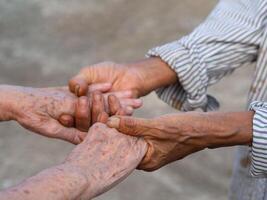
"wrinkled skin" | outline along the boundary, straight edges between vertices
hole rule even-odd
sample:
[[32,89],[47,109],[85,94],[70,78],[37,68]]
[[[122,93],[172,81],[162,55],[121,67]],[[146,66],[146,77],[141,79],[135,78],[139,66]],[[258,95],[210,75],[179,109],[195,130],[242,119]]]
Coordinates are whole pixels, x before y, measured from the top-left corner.
[[[112,84],[112,91],[131,90],[136,96],[140,96],[141,89],[140,87],[144,81],[140,72],[132,68],[119,64],[112,62],[105,62],[86,67],[81,70],[78,75],[73,78],[69,81],[70,90],[78,96],[87,95],[87,89],[88,85],[95,83],[107,82]],[[140,82],[140,86],[139,85]]]
[[[47,137],[62,139],[75,144],[79,144],[86,135],[89,128],[92,124],[96,122],[98,117],[101,117],[103,122],[112,114],[127,115],[127,107],[121,105],[120,100],[128,99],[130,107],[135,103],[135,108],[142,105],[141,101],[136,99],[131,99],[131,93],[127,92],[108,93],[103,96],[101,93],[93,90],[101,89],[99,86],[90,91],[90,96],[77,98],[74,94],[70,93],[67,88],[34,88],[14,86],[1,86],[0,89],[1,96],[6,96],[0,102],[0,106],[2,111],[0,117],[2,121],[9,120],[15,120],[25,128],[29,130],[40,134]],[[99,100],[92,100],[96,96],[100,96]],[[102,111],[99,107],[103,108]],[[113,101],[109,100],[113,98]]]
[[79,168],[87,177],[90,183],[90,187],[83,194],[84,200],[88,196],[95,197],[113,187],[125,178],[135,169],[142,159],[146,152],[147,148],[146,142],[142,138],[138,138],[121,134],[116,129],[112,129],[101,123],[97,123],[90,128],[89,133],[85,140],[73,150],[66,160],[65,163]]
[[253,112],[233,113],[206,113],[188,112],[178,114],[166,115],[152,119],[147,119],[119,116],[115,116],[110,118],[106,124],[110,127],[115,128],[121,132],[129,135],[144,138],[148,145],[148,150],[146,155],[138,168],[147,171],[154,171],[169,163],[183,158],[195,152],[208,148],[216,148],[225,146],[242,145],[251,145],[252,139],[252,122]]
[[66,90],[61,88],[49,88],[41,89],[25,87],[11,86],[6,86],[1,88],[1,92],[5,93],[9,103],[8,110],[9,108],[10,117],[9,115],[10,120],[15,120],[21,125],[25,128],[31,131],[38,133],[47,137],[62,139],[70,142],[74,144],[79,144],[87,134],[85,133],[73,128],[68,128],[59,123],[58,119],[63,115],[67,115],[74,116],[76,101],[77,103],[77,98]]
[[67,199],[71,200],[82,199],[86,200],[91,199],[99,195],[113,187],[127,177],[136,167],[140,162],[145,154],[147,149],[147,143],[142,139],[121,134],[117,130],[109,128],[105,125],[101,123],[97,123],[91,127],[89,132],[83,142],[75,147],[73,151],[69,154],[63,163],[54,167],[47,169],[28,179],[16,186],[0,192],[0,200],[12,200],[21,199],[36,200],[34,199],[43,200],[51,199],[56,200],[63,200]]
[[[105,96],[102,93],[98,92],[94,92],[90,97],[90,98],[83,96],[78,99],[78,102],[76,106],[75,115],[75,126],[80,130],[85,132],[88,131],[90,126],[95,123],[98,122],[106,123],[108,119],[109,116],[116,115],[127,115],[126,111],[121,104],[119,99],[114,95],[108,95],[107,100],[105,100]],[[109,115],[106,111],[106,105],[106,101],[108,105]]]
[[97,84],[102,83],[111,84],[111,88],[110,91],[123,91],[127,90],[132,92],[134,97],[140,97],[146,95],[157,88],[175,83],[177,79],[176,73],[164,62],[159,58],[149,58],[137,62],[129,63],[125,63],[121,64],[112,62],[105,62],[82,68],[82,70],[74,77],[69,81],[69,90],[78,96],[86,95],[88,91],[87,87],[93,84]]
[[205,144],[198,143],[194,144],[194,137],[201,137],[201,135],[194,135],[189,130],[188,134],[182,130],[185,126],[181,126],[183,122],[179,122],[179,121],[176,115],[167,115],[158,118],[152,119],[148,119],[124,117],[120,117],[118,116],[110,118],[107,124],[111,127],[116,128],[121,132],[130,135],[144,138],[148,145],[148,150],[146,156],[138,167],[140,169],[147,171],[153,171],[160,168],[165,165],[171,162],[181,159],[190,154],[201,150],[205,148]]

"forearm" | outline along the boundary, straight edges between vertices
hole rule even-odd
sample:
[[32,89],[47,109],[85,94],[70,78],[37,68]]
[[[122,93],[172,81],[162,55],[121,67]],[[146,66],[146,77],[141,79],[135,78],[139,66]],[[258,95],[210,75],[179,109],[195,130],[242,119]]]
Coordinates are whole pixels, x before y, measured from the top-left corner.
[[221,112],[199,113],[188,113],[184,115],[184,120],[191,122],[191,125],[187,125],[191,128],[186,128],[184,129],[192,131],[195,133],[195,137],[191,141],[201,139],[198,141],[206,144],[205,148],[215,148],[228,146],[243,145],[251,145],[253,136],[252,132],[253,126],[253,118],[254,112],[250,111],[246,112],[233,112],[225,113]]
[[[0,200],[12,200],[14,199],[33,200],[37,199],[42,200],[52,199],[55,200],[76,199],[81,198],[81,196],[85,190],[89,190],[90,184],[89,186],[88,181],[84,175],[77,169],[73,167],[63,164],[65,165],[60,165],[46,170],[26,180],[20,184],[12,188],[5,190],[7,191],[0,192]],[[90,196],[90,194],[85,198],[89,199],[93,196]]]
[[170,85],[178,81],[177,74],[172,70],[170,66],[161,59],[158,57],[152,57],[146,59],[126,64],[127,66],[136,70],[140,70],[141,80],[145,80],[145,83],[142,85],[144,86],[146,91],[152,91],[158,88],[165,86]]

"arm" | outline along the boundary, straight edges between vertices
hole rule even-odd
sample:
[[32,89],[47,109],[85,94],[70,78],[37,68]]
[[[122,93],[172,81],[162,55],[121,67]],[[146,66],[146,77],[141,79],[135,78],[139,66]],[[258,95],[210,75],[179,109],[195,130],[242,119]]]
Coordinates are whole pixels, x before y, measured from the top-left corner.
[[5,191],[0,192],[0,200],[11,200],[15,199],[32,200],[37,199],[44,200],[51,199],[55,200],[76,199],[90,199],[99,195],[119,183],[131,173],[142,159],[146,151],[146,143],[141,139],[123,135],[113,129],[108,128],[103,124],[98,123],[91,128],[85,140],[72,151],[63,164],[48,169],[30,178],[18,185]]
[[[261,17],[265,11],[260,5],[260,2],[238,0],[236,1],[220,1],[212,12],[203,23],[198,26],[192,33],[176,41],[152,49],[148,52],[148,56],[158,56],[168,64],[176,72],[179,79],[178,83],[156,90],[159,97],[174,107],[186,111],[193,110],[197,108],[201,108],[205,111],[217,109],[219,105],[215,99],[207,94],[207,87],[221,80],[225,76],[232,73],[237,68],[256,61],[264,27],[264,21]],[[255,9],[252,12],[251,8]]]
[[[128,89],[135,91],[137,96],[143,96],[155,89],[160,88],[157,92],[159,97],[174,107],[186,111],[193,110],[197,108],[201,108],[206,111],[218,108],[219,104],[213,97],[207,95],[207,88],[246,63],[251,63],[256,61],[263,30],[263,20],[261,7],[259,2],[236,0],[238,1],[220,1],[214,10],[205,21],[190,34],[178,40],[162,46],[151,49],[148,53],[149,58],[145,60],[136,62],[122,64],[110,63],[102,63],[88,67],[83,68],[77,76],[70,80],[69,84],[71,92],[74,92],[76,87],[80,88],[77,94],[81,95],[85,93],[88,84],[100,82],[111,82],[113,91]],[[249,8],[255,8],[254,10]]]
[[169,163],[183,158],[188,155],[206,148],[215,148],[239,145],[252,145],[252,121],[254,113],[253,111],[249,111],[245,112],[228,113],[216,112],[205,113],[191,112],[162,116],[152,119],[145,119],[126,117],[111,117],[108,122],[108,126],[116,128],[123,133],[134,136],[143,137],[148,144],[148,151],[139,168],[148,171],[153,171]]
[[0,199],[3,200],[24,199],[22,200],[45,199],[53,199],[57,200],[70,199],[76,199],[81,196],[84,191],[91,188],[88,182],[87,177],[83,175],[83,173],[73,167],[69,166],[66,164],[62,164],[45,170],[38,174],[24,181],[19,185],[1,192],[0,193]]

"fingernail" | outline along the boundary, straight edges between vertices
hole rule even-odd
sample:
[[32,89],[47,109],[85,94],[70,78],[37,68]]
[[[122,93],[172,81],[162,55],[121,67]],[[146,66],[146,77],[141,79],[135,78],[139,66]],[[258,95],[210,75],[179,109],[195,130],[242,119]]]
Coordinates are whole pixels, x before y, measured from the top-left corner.
[[81,86],[77,85],[75,87],[75,95],[78,96],[79,96],[79,93],[80,87]]
[[129,106],[127,106],[126,109],[127,113],[132,113],[133,112],[133,108]]
[[127,90],[126,92],[125,90],[125,94],[131,96],[132,96],[132,92],[133,93],[131,90]]
[[134,103],[139,105],[142,104],[142,100],[140,99],[136,99],[135,98]]
[[109,127],[114,128],[119,128],[120,120],[120,118],[116,117],[112,117],[108,119],[107,124]]

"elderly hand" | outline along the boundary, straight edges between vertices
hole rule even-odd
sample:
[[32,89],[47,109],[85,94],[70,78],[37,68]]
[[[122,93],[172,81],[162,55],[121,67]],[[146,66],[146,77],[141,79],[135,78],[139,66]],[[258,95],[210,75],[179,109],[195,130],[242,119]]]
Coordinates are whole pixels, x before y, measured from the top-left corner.
[[[67,115],[74,116],[76,103],[78,98],[66,90],[61,88],[51,88],[41,89],[25,87],[13,86],[0,86],[1,103],[1,107],[6,107],[0,112],[4,112],[8,113],[5,120],[15,120],[21,125],[25,128],[29,130],[40,134],[48,137],[62,139],[70,142],[76,144],[80,143],[87,134],[73,128],[69,128],[65,127],[59,123],[58,119],[62,116]],[[3,101],[6,104],[3,106]]]
[[140,162],[145,154],[147,149],[147,143],[141,138],[137,138],[121,134],[117,130],[109,128],[106,125],[99,123],[93,125],[83,142],[75,147],[63,163],[45,170],[30,178],[29,178],[18,185],[0,192],[0,200],[11,200],[22,199],[34,200],[36,199],[41,200],[54,199],[52,200],[79,199],[91,199],[108,190],[120,182],[132,172]]
[[121,132],[129,135],[144,138],[148,144],[148,152],[138,168],[147,171],[153,171],[169,163],[183,158],[188,155],[206,148],[214,148],[223,146],[240,145],[247,145],[251,144],[252,137],[251,130],[251,119],[253,114],[249,112],[244,114],[240,113],[231,113],[227,114],[223,113],[205,113],[190,112],[178,114],[167,115],[152,119],[145,119],[119,116],[115,116],[110,118],[107,123],[109,127],[115,128]]
[[176,73],[165,63],[161,59],[157,58],[150,58],[145,60],[133,63],[123,64],[117,64],[113,62],[105,62],[86,67],[81,70],[80,73],[73,78],[69,81],[69,85],[70,91],[74,93],[78,96],[86,95],[88,91],[88,85],[99,83],[110,83],[112,87],[111,86],[111,91],[120,91],[129,90],[133,92],[136,97],[144,96],[159,87],[171,84],[177,81]]
[[81,196],[80,199],[89,199],[101,194],[117,184],[125,178],[135,169],[142,159],[146,152],[147,148],[146,142],[142,139],[121,134],[117,130],[109,128],[105,125],[100,123],[97,123],[91,127],[87,136],[84,141],[73,150],[66,160],[64,165],[73,167],[79,171],[84,175],[86,180],[88,180],[88,186]]
[[[78,98],[63,87],[55,88],[34,88],[14,86],[2,86],[0,88],[0,105],[1,111],[0,118],[2,121],[9,120],[15,120],[25,128],[32,131],[48,137],[62,139],[77,144],[81,142],[85,136],[91,124],[96,122],[100,112],[123,115],[131,114],[132,110],[126,109],[129,107],[127,106],[136,108],[142,105],[141,100],[131,98],[131,92],[126,91],[122,92],[108,93],[103,96],[97,91],[106,90],[105,86],[95,85],[90,91],[90,97],[82,97]],[[108,118],[102,113],[102,120],[103,122],[103,117]],[[121,102],[125,103],[123,108]],[[95,98],[96,94],[100,99]],[[92,102],[90,106],[88,102]],[[98,108],[105,108],[102,110]]]
[[[95,123],[98,122],[106,123],[107,121],[109,116],[116,115],[125,115],[129,114],[121,104],[121,100],[117,96],[118,93],[108,95],[108,96],[102,94],[102,93],[98,92],[94,92],[90,94],[92,95],[88,98],[84,96],[80,97],[77,104],[75,112],[75,127],[82,131],[86,132],[88,131],[90,126]],[[138,99],[135,100],[133,99],[130,101],[138,101]],[[62,123],[66,125],[66,122]],[[69,118],[70,117],[65,115],[65,116]],[[62,121],[63,116],[60,121]],[[108,107],[108,111],[107,113],[107,109]],[[65,120],[63,121],[67,121],[69,120]]]

